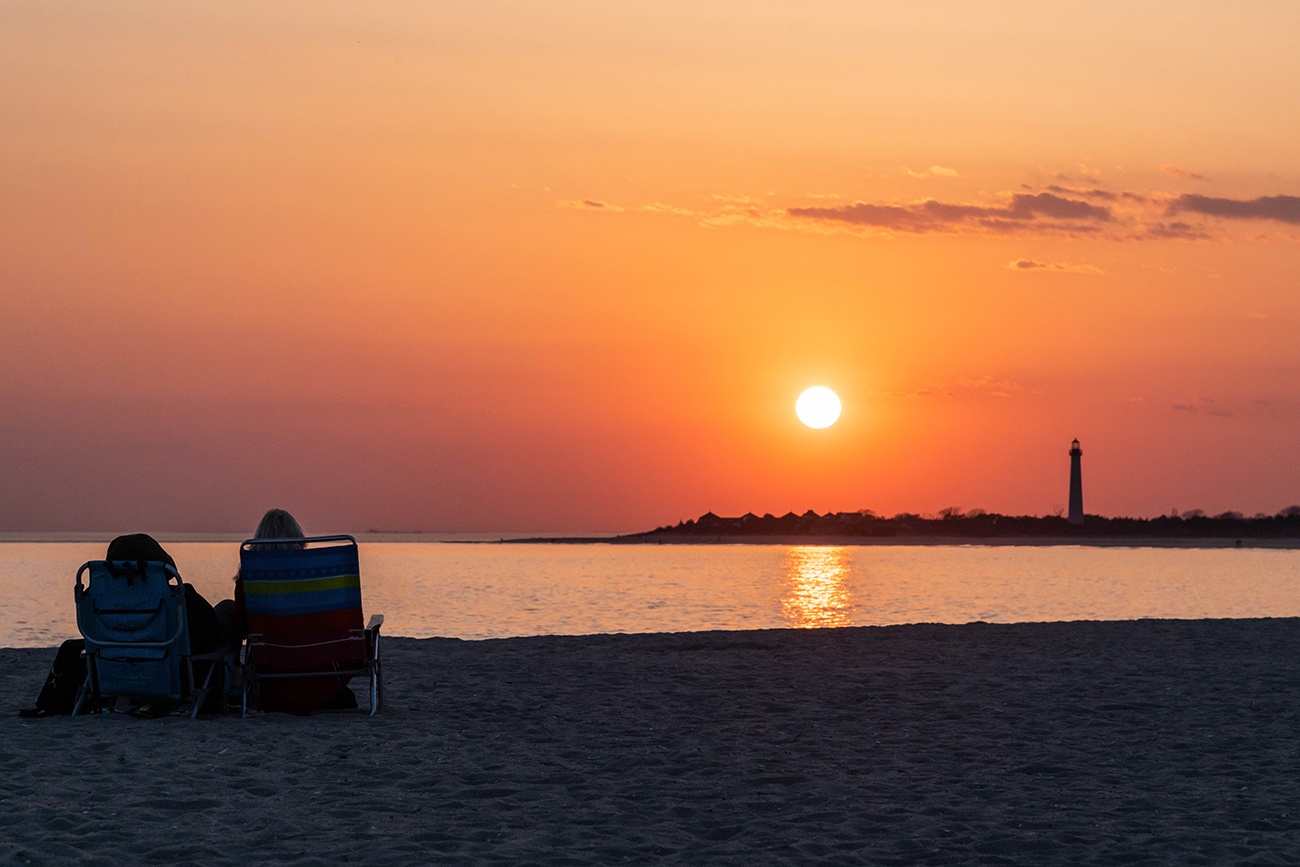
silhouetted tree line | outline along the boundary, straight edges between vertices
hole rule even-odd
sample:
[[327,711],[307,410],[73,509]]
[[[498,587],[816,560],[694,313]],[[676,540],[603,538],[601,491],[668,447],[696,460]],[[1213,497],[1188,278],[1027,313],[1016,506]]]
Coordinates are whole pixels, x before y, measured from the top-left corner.
[[811,510],[799,515],[791,512],[781,516],[748,514],[738,517],[721,517],[709,511],[696,519],[661,527],[638,536],[647,538],[681,536],[851,536],[880,537],[903,536],[987,538],[1006,537],[1062,537],[1261,538],[1300,537],[1300,506],[1291,506],[1273,515],[1257,514],[1249,518],[1236,511],[1209,516],[1199,509],[1152,518],[1107,517],[1087,514],[1083,526],[1072,525],[1062,516],[1006,516],[977,509],[964,512],[951,507],[929,516],[905,513],[883,518],[868,510],[819,514]]

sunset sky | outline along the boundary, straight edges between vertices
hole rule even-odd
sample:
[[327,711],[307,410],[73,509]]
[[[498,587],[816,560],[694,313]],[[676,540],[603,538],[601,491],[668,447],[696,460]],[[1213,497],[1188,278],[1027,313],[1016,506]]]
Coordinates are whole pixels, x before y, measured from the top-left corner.
[[[0,531],[243,531],[270,505],[293,510],[311,531],[632,531],[712,512],[936,511],[948,506],[1045,515],[1066,506],[1070,439],[1081,439],[1087,512],[1152,517],[1174,508],[1273,513],[1300,500],[1300,6],[1287,2],[895,3],[679,2],[100,3],[11,0],[0,16]],[[844,403],[838,424],[813,431],[794,418],[795,397],[814,383],[834,388]]]

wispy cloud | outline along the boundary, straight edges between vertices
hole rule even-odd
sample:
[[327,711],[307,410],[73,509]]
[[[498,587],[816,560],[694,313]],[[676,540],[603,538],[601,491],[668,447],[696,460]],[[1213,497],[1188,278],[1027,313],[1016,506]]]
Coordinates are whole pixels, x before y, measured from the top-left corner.
[[[1065,186],[1058,184],[1050,184],[1044,188],[1049,192],[1063,195],[1110,202],[1137,204],[1151,203],[1152,199],[1148,194],[1125,190],[1113,191],[1098,187],[1085,187]],[[1034,189],[1026,185],[1024,189]]]
[[1228,219],[1255,220],[1270,220],[1293,224],[1300,224],[1300,197],[1285,195],[1263,196],[1252,199],[1237,199],[1188,194],[1183,194],[1169,203],[1168,214],[1187,212]]
[[951,398],[955,396],[952,391],[940,388],[930,387],[904,391],[891,391],[885,392],[886,396],[902,399],[924,399]]
[[[1117,241],[1200,241],[1232,237],[1232,223],[1262,221],[1289,226],[1300,226],[1300,196],[1280,194],[1245,199],[1105,188],[1090,171],[1080,183],[1058,175],[1055,182],[1039,187],[1023,185],[1020,190],[966,200],[876,201],[844,197],[834,192],[805,195],[794,202],[781,202],[776,195],[706,195],[695,208],[655,201],[649,204],[616,204],[591,197],[557,202],[559,208],[607,213],[655,213],[693,219],[705,227],[746,226],[825,234],[844,233],[884,236],[895,234],[983,234],[1025,238],[1044,237],[1102,237]],[[1009,263],[1013,270],[1097,274],[1104,273],[1093,265],[1023,259]],[[944,176],[945,167],[933,166],[923,172],[908,171],[915,176]],[[1289,241],[1297,239],[1279,229],[1277,237]],[[1270,236],[1254,231],[1257,240],[1268,240]]]
[[671,214],[681,216],[695,216],[695,212],[689,209],[658,202],[654,202],[640,207],[636,210],[652,213],[658,213]]
[[1158,168],[1164,173],[1176,177],[1201,180],[1205,177],[1202,175],[1174,165],[1168,164],[1164,164]]
[[1236,416],[1237,412],[1213,398],[1201,397],[1174,403],[1170,408],[1176,412],[1229,418]]
[[1083,200],[1064,197],[1049,192],[1013,194],[1006,205],[993,206],[925,200],[919,203],[903,205],[885,205],[862,202],[834,207],[792,207],[785,210],[792,218],[841,223],[915,233],[950,231],[959,226],[972,224],[999,232],[1012,231],[1031,223],[1058,222],[1057,229],[1063,231],[1086,230],[1089,223],[1106,222],[1112,218],[1109,209]]
[[1158,240],[1176,239],[1183,240],[1207,240],[1212,237],[1208,232],[1201,228],[1182,221],[1166,222],[1156,221],[1143,226],[1139,229],[1139,237]]
[[915,400],[948,399],[963,397],[986,397],[1007,398],[1018,393],[1028,393],[1032,390],[1009,379],[984,375],[977,377],[966,377],[949,386],[931,385],[904,391],[888,391],[883,393],[887,396],[898,399]]
[[1031,259],[1019,258],[1007,264],[1010,269],[1020,272],[1034,272],[1041,271],[1091,275],[1101,275],[1105,273],[1102,269],[1094,265],[1059,262],[1053,263],[1046,263]]
[[620,212],[626,210],[624,207],[590,199],[582,199],[578,200],[569,200],[558,202],[555,206],[562,209],[583,210],[593,210],[611,212]]
[[1194,414],[1222,418],[1277,416],[1289,417],[1294,415],[1293,402],[1284,400],[1280,404],[1265,398],[1231,398],[1227,400],[1203,396],[1174,402],[1170,408],[1177,413]]
[[904,167],[903,172],[911,177],[921,179],[937,177],[948,178],[955,178],[959,176],[958,171],[948,167],[937,165],[932,165],[927,169],[919,171]]
[[1100,188],[1086,188],[1068,187],[1057,184],[1047,185],[1046,190],[1053,193],[1097,199],[1108,201],[1114,201],[1120,198],[1120,194]]
[[990,396],[1002,398],[1008,397],[1013,393],[1030,391],[1025,386],[1004,378],[998,378],[988,375],[984,375],[976,378],[962,378],[958,383],[959,387],[968,391],[986,394]]
[[642,205],[630,206],[619,205],[590,199],[560,201],[556,204],[556,208],[571,210],[581,210],[616,213],[629,212],[639,212],[669,214],[694,217],[698,216],[698,212],[685,208],[659,202],[654,202]]

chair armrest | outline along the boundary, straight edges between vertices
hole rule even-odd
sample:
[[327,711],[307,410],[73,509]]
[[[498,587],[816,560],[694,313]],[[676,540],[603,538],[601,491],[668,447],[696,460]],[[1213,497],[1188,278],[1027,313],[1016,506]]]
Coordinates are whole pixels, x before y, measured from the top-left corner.
[[378,632],[384,621],[384,614],[373,614],[370,619],[365,628],[365,631],[370,632]]

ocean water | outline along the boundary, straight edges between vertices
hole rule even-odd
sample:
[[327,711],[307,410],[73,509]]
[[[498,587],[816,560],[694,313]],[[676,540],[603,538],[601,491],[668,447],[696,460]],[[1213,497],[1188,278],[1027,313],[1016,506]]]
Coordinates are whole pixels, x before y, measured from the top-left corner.
[[[1005,546],[863,546],[520,544],[362,541],[360,551],[365,612],[385,614],[385,635],[476,639],[534,635],[831,627],[915,623],[1017,622],[1091,619],[1300,617],[1300,551],[1269,549],[1124,548]],[[77,635],[73,606],[74,576],[80,563],[103,556],[104,542],[9,542],[0,542],[0,646],[45,647]],[[230,541],[165,542],[185,578],[213,603],[231,595],[239,543]]]

